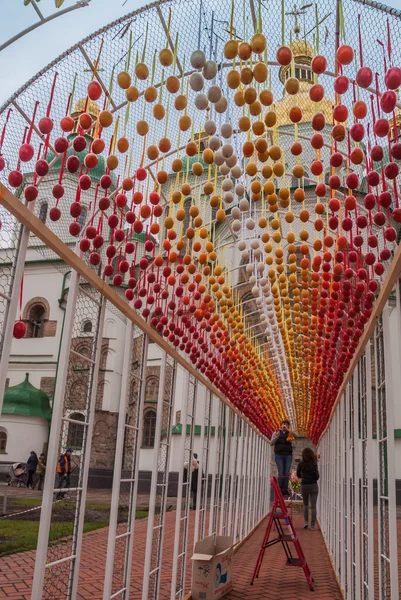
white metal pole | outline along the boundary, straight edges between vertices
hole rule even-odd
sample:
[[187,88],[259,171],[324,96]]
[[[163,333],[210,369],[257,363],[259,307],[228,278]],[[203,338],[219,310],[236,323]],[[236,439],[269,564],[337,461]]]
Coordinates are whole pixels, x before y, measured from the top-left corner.
[[124,351],[118,419],[115,454],[113,472],[113,478],[111,502],[105,572],[103,600],[109,600],[112,593],[113,570],[116,541],[117,527],[121,480],[121,474],[124,448],[126,415],[126,411],[129,393],[129,374],[131,366],[133,339],[133,328],[131,320],[127,320],[125,334]]
[[[182,418],[182,428],[179,449],[179,456],[181,457],[178,481],[177,502],[174,536],[173,563],[171,586],[171,600],[174,600],[176,596],[176,585],[178,566],[178,557],[180,541],[181,513],[182,503],[183,481],[185,446],[188,400],[190,392],[190,379],[189,372],[185,371],[184,378],[185,382],[183,386],[184,392],[184,399],[181,418]],[[191,478],[191,461],[189,461],[187,470],[188,478]]]
[[353,554],[355,564],[354,571],[355,582],[354,582],[356,598],[359,598],[361,594],[361,563],[360,559],[361,551],[360,503],[360,463],[359,440],[359,401],[358,374],[356,369],[353,379],[353,400],[354,426],[352,434],[353,436],[353,468],[354,466],[353,483],[354,489],[353,498],[354,508],[353,506],[354,519]]
[[[30,233],[29,229],[21,225],[19,243],[17,249],[17,256],[13,276],[13,281],[12,285],[11,298],[7,303],[6,313],[4,319],[2,348],[0,366],[0,414],[1,416],[3,403],[5,387],[7,376],[13,336],[13,332],[17,314],[20,296],[20,291],[29,241]],[[34,207],[30,207],[32,211]]]
[[222,463],[222,471],[221,475],[222,485],[221,500],[220,515],[219,536],[223,535],[223,531],[225,530],[225,524],[227,516],[226,513],[227,508],[226,497],[226,493],[227,475],[230,471],[230,465],[229,463],[230,459],[229,452],[230,436],[231,438],[229,422],[230,418],[229,409],[227,405],[224,405],[223,409],[224,413],[225,434],[224,445],[224,459]]
[[[207,389],[203,388],[205,394],[201,394],[204,399],[202,406],[201,430],[200,443],[199,466],[197,493],[196,500],[195,522],[194,531],[194,541],[193,543],[194,547],[200,536],[199,535],[200,514],[201,508],[201,497],[203,477],[204,467],[204,448],[206,432],[206,410],[207,406],[206,397],[206,390]],[[202,511],[206,508],[202,506]],[[206,493],[206,502],[207,500],[207,491]],[[206,483],[207,486],[207,480]]]
[[72,550],[75,557],[70,566],[70,578],[72,578],[71,598],[73,600],[77,597],[83,534],[83,530],[85,518],[87,492],[92,442],[94,423],[99,371],[100,367],[103,334],[106,308],[107,303],[104,297],[99,312],[96,341],[95,358],[92,373],[89,406],[89,416],[85,439],[85,451],[83,470],[81,478],[81,487],[78,518],[77,525],[77,530],[74,550],[74,542]]
[[[163,405],[165,389],[166,369],[166,365],[167,357],[165,352],[163,352],[160,374],[158,394],[157,411],[157,415],[155,431],[155,439],[153,451],[153,462],[151,476],[151,483],[149,501],[149,505],[147,529],[147,536],[144,565],[144,574],[142,590],[142,600],[149,600],[149,590],[151,563],[153,544],[153,533],[158,477],[158,464],[160,448],[162,424],[163,420]],[[183,426],[185,428],[185,420]]]
[[129,513],[130,517],[128,529],[130,533],[129,537],[128,550],[126,554],[126,561],[124,571],[124,579],[123,596],[124,600],[130,599],[130,587],[132,568],[133,556],[133,552],[135,541],[134,533],[135,529],[136,510],[138,491],[139,465],[140,449],[142,445],[143,431],[142,422],[143,424],[143,415],[145,395],[145,386],[148,351],[149,340],[146,334],[143,339],[140,386],[139,403],[137,418],[137,429],[134,448],[133,449],[133,463],[134,461],[133,476],[134,481],[131,484]]
[[233,433],[235,436],[235,444],[231,475],[229,501],[228,526],[227,535],[232,535],[233,528],[232,524],[234,496],[237,474],[238,450],[239,443],[238,432],[238,426],[239,418],[237,414],[234,415]]
[[239,419],[238,420],[238,425],[240,428],[240,434],[238,442],[239,464],[237,481],[236,504],[235,510],[234,531],[234,545],[237,541],[239,520],[242,488],[243,463],[244,441],[244,436],[245,422]]
[[366,392],[367,414],[367,475],[368,511],[368,577],[367,581],[368,585],[368,600],[374,600],[374,596],[375,592],[374,587],[374,514],[373,491],[373,470],[375,461],[374,459],[373,436],[372,399],[372,362],[373,360],[370,340],[366,347]]
[[[399,590],[398,561],[401,557],[398,557],[397,542],[397,517],[396,494],[395,453],[394,430],[394,406],[399,400],[399,388],[396,374],[399,369],[399,365],[395,364],[392,359],[392,355],[390,343],[391,337],[389,317],[389,306],[388,301],[383,311],[383,342],[385,369],[386,374],[385,397],[385,404],[384,409],[386,413],[386,421],[387,451],[386,455],[387,471],[388,521],[389,563],[390,567],[390,596],[391,600],[399,600],[400,595]],[[378,491],[380,496],[380,488]]]
[[72,271],[67,303],[65,317],[63,333],[60,350],[59,365],[54,395],[50,433],[46,468],[48,475],[45,479],[42,500],[42,506],[37,545],[34,574],[31,600],[43,600],[43,588],[45,573],[54,490],[54,478],[56,471],[63,412],[63,403],[69,363],[69,354],[73,330],[79,284],[79,276],[76,272]]

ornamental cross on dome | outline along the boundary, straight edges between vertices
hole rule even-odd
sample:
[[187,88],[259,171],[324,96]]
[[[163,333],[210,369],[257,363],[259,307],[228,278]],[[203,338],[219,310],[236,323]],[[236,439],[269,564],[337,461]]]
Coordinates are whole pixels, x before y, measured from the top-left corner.
[[306,10],[313,5],[311,4],[303,5],[299,10],[296,4],[294,4],[294,8],[292,12],[287,12],[286,15],[289,15],[294,16],[294,28],[293,30],[297,37],[297,39],[300,32],[300,26],[298,22],[298,17],[305,14]]

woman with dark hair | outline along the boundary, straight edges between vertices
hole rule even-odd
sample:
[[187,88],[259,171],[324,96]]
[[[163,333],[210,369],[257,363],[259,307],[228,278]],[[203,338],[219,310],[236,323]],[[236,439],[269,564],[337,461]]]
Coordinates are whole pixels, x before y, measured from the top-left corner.
[[288,485],[290,477],[290,473],[293,457],[293,446],[292,442],[299,436],[295,432],[290,430],[290,422],[287,420],[283,420],[278,430],[273,433],[269,444],[274,447],[274,455],[278,473],[278,484],[284,497],[289,495]]
[[304,528],[307,529],[309,522],[309,499],[311,506],[311,531],[314,531],[316,520],[316,507],[319,488],[317,482],[320,476],[319,475],[316,456],[312,449],[307,447],[303,450],[302,459],[298,464],[297,469],[297,475],[302,481],[301,486],[304,508]]

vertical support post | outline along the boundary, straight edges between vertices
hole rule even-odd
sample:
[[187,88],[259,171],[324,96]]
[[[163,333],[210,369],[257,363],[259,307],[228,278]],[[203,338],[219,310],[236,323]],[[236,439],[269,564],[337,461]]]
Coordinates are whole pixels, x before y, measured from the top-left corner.
[[85,516],[88,481],[94,422],[99,370],[100,366],[102,344],[106,307],[107,302],[102,296],[97,328],[94,365],[92,370],[91,387],[89,405],[89,418],[86,433],[85,454],[82,475],[80,473],[81,485],[82,490],[79,496],[79,511],[76,534],[73,538],[72,554],[75,554],[75,559],[71,561],[70,570],[70,578],[72,579],[71,594],[71,598],[77,598],[80,564],[80,560],[82,547],[83,531]]
[[240,517],[241,498],[242,494],[243,484],[242,477],[243,479],[244,455],[244,440],[245,422],[238,418],[239,436],[238,444],[239,462],[238,477],[237,481],[236,504],[235,512],[234,529],[234,544],[237,543],[238,537],[238,529]]
[[132,322],[128,320],[126,325],[121,385],[117,430],[115,455],[113,471],[113,479],[109,525],[106,562],[103,599],[108,600],[112,593],[112,585],[114,560],[116,540],[118,512],[121,480],[121,475],[124,447],[126,416],[126,410],[129,392],[129,376],[133,343],[133,329]]
[[368,600],[374,600],[374,596],[375,592],[374,587],[374,513],[373,490],[373,471],[374,459],[373,436],[372,393],[372,349],[370,340],[366,347],[365,356],[366,354],[366,386],[367,424],[366,428],[367,432],[367,501],[368,540],[367,571]]
[[235,499],[235,491],[237,488],[236,484],[237,480],[238,449],[239,443],[238,429],[239,425],[239,418],[237,414],[235,414],[234,417],[233,434],[235,431],[235,445],[233,461],[231,475],[230,490],[229,497],[230,498],[229,502],[228,525],[227,535],[232,535],[233,528],[233,524],[232,520],[233,516],[233,510]]
[[[201,508],[201,497],[203,497],[203,490],[204,482],[203,478],[204,466],[204,452],[206,433],[207,398],[206,396],[207,392],[205,390],[205,397],[202,403],[201,433],[200,442],[199,468],[198,483],[196,501],[195,521],[194,532],[194,540],[193,544],[194,546],[199,539],[200,512],[206,509],[202,502],[202,509]],[[207,498],[207,491],[206,493],[206,500]]]
[[[387,484],[388,525],[388,546],[389,556],[388,556],[390,576],[390,596],[391,600],[398,600],[400,596],[399,592],[398,561],[401,557],[398,557],[397,542],[397,518],[395,474],[395,457],[394,426],[394,405],[398,399],[398,395],[396,369],[400,365],[394,365],[392,361],[392,357],[390,349],[390,341],[391,337],[389,317],[389,305],[388,301],[383,311],[383,344],[385,371],[386,373],[385,382],[384,404],[383,409],[385,416],[381,416],[382,422],[386,429],[383,433],[387,437],[386,444],[386,453],[385,460],[387,464],[386,474]],[[379,488],[379,496],[382,492]]]
[[211,434],[211,430],[212,426],[211,422],[211,418],[213,406],[213,396],[209,389],[206,389],[205,411],[204,426],[207,431],[204,440],[204,444],[202,447],[202,468],[201,472],[202,478],[201,500],[197,500],[197,508],[199,502],[200,520],[200,539],[205,538],[206,523],[206,519],[208,499],[209,475],[210,452]]
[[[19,241],[17,251],[17,256],[12,276],[13,280],[11,295],[11,299],[7,302],[6,313],[4,319],[1,353],[0,370],[0,414],[1,416],[3,403],[5,386],[6,382],[13,335],[14,326],[17,314],[20,295],[20,290],[24,269],[29,240],[30,230],[21,224]],[[34,210],[34,206],[30,206],[30,210]]]
[[360,452],[359,441],[360,437],[359,432],[359,411],[360,403],[358,371],[358,366],[353,379],[353,411],[354,415],[353,422],[353,484],[354,488],[353,499],[353,511],[354,515],[353,534],[353,550],[354,572],[354,580],[355,598],[359,598],[361,594],[361,537],[360,514]]
[[46,563],[52,509],[54,488],[54,476],[56,470],[63,411],[64,394],[68,370],[69,357],[79,285],[79,274],[73,271],[71,277],[65,316],[63,335],[60,348],[59,367],[54,396],[47,460],[47,471],[49,476],[45,478],[42,499],[42,508],[39,528],[32,593],[32,600],[42,600]]
[[[172,380],[168,388],[166,380],[166,373],[168,357],[163,351],[158,394],[157,414],[150,495],[149,504],[148,524],[142,593],[143,600],[157,599],[159,596],[161,567],[162,563],[164,529],[170,459],[171,435],[171,420],[176,380],[175,376],[176,366],[174,362]],[[159,495],[161,499],[159,509],[158,523],[155,525],[156,502]],[[167,429],[166,439],[162,440],[162,424]],[[168,415],[164,409],[166,392],[168,393],[167,402]],[[166,451],[163,455],[163,446]],[[151,577],[153,578],[150,590]]]

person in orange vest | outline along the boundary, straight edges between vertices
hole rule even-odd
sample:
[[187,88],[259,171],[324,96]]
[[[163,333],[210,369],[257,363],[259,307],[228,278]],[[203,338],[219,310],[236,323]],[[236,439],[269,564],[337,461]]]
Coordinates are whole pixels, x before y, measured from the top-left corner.
[[[71,465],[71,461],[72,449],[68,448],[65,453],[61,454],[58,462],[56,470],[58,479],[57,486],[60,490],[64,487],[66,488],[70,487],[70,477],[72,470]],[[61,498],[65,496],[60,491],[57,495],[57,498]]]

